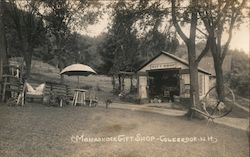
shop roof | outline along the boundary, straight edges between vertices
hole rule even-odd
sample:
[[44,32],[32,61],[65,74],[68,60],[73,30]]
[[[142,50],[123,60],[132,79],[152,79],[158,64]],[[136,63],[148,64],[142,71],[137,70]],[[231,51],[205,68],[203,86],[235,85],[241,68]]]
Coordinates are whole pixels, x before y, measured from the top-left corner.
[[[138,69],[135,71],[137,72],[146,66],[161,55],[163,54],[175,60],[176,61],[188,66],[189,65],[187,61],[176,56],[167,52],[163,51],[160,51],[162,52],[158,54],[144,64]],[[212,75],[211,73],[199,67],[198,66],[198,71],[204,73],[208,75]]]

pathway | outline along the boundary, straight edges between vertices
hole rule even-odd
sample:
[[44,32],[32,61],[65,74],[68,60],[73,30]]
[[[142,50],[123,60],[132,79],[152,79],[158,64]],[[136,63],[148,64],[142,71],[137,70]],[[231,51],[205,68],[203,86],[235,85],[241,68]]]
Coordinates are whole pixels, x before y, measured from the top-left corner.
[[[147,112],[158,113],[163,115],[174,116],[184,116],[186,113],[186,111],[184,110],[168,109],[164,108],[151,107],[155,105],[149,104],[140,105],[125,103],[112,103],[111,106],[111,108],[124,109],[128,109],[134,111],[143,111]],[[226,117],[222,117],[224,118],[219,118],[214,120],[215,123],[224,125],[235,128],[243,130],[249,130],[249,119],[241,118],[236,118]],[[100,105],[103,106],[104,106],[104,104]]]

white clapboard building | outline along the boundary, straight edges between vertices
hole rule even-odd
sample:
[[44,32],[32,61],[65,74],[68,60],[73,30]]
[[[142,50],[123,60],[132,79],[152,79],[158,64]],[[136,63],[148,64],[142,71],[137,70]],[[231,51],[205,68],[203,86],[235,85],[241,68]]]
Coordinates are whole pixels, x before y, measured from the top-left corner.
[[[189,72],[188,62],[172,54],[163,51],[154,57],[142,66],[137,70],[138,82],[137,80],[138,86],[138,98],[141,100],[147,100],[156,98],[169,101],[170,100],[174,101],[175,97],[185,98],[189,98],[190,87],[190,83]],[[210,86],[210,78],[211,74],[204,69],[198,68],[199,89],[200,89],[199,93],[201,97],[205,95],[208,91]]]

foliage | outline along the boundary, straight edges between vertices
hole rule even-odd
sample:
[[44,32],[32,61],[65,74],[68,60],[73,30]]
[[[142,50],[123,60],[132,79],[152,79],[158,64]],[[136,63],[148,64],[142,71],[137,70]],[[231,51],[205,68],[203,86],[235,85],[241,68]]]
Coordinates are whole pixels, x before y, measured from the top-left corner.
[[158,6],[162,1],[150,2],[145,0],[137,1],[128,1],[120,0],[109,5],[113,8],[112,13],[112,24],[106,37],[106,39],[99,48],[103,61],[103,65],[101,66],[103,73],[116,73],[119,71],[134,71],[144,62],[148,60],[153,56],[159,53],[163,50],[168,51],[173,51],[177,48],[178,44],[178,40],[176,38],[175,33],[172,33],[169,29],[162,31],[160,31],[161,26],[162,28],[163,19],[165,15],[165,10],[161,10]]
[[249,98],[250,92],[250,86],[249,82],[250,78],[250,71],[249,73],[250,65],[250,58],[243,52],[236,50],[235,50],[231,52],[232,56],[232,67],[231,72],[226,74],[225,77],[225,79],[228,83],[229,81],[230,86],[238,95],[243,96]]
[[113,22],[108,34],[107,35],[106,40],[99,49],[105,65],[103,69],[101,70],[107,73],[116,73],[122,70],[127,71],[134,71],[136,62],[137,50],[138,40],[137,40],[135,32],[132,30],[132,26],[134,22],[135,18],[134,14],[134,10],[131,9],[133,3],[125,3],[124,1],[120,1],[117,3],[113,4],[114,10],[112,17],[113,15]]
[[[199,101],[199,93],[198,72],[198,65],[202,58],[206,55],[209,50],[210,36],[205,36],[205,39],[206,43],[201,52],[198,56],[197,53],[196,44],[199,36],[197,33],[197,31],[199,23],[198,10],[198,6],[199,2],[196,0],[192,0],[186,3],[182,3],[182,1],[175,0],[171,0],[171,13],[173,24],[176,30],[181,38],[184,42],[187,48],[189,66],[190,86],[190,97],[191,105],[187,114],[188,117],[192,117],[192,116],[194,112],[192,108],[192,107],[196,107]],[[188,35],[185,34],[181,25],[185,25],[183,24],[191,26],[188,33],[190,34]]]
[[[241,24],[244,16],[243,13],[246,6],[246,0],[228,0],[224,1],[202,1],[199,4],[199,15],[202,20],[207,34],[210,38],[209,46],[211,50],[214,61],[215,66],[216,78],[216,87],[218,94],[220,100],[224,101],[225,97],[224,88],[224,80],[222,66],[225,57],[228,52],[229,47],[233,34],[233,30]],[[225,44],[223,43],[222,38],[225,34],[227,35]]]
[[[72,30],[74,30],[85,25],[95,23],[96,19],[100,14],[99,10],[92,11],[100,6],[98,1],[89,1],[83,0],[79,1],[61,0],[53,1],[55,0],[42,0],[44,8],[44,17],[46,25],[47,31],[47,35],[50,40],[49,45],[50,49],[49,51],[50,55],[48,56],[53,56],[53,59],[57,64],[60,70],[72,61],[80,62],[78,58],[80,55],[80,47],[78,42],[79,36],[77,33],[72,33]],[[68,57],[75,56],[72,60]]]
[[33,50],[39,46],[43,45],[45,36],[45,29],[42,20],[41,16],[38,14],[37,9],[40,5],[40,2],[35,0],[27,1],[27,3],[23,3],[19,1],[15,0],[11,0],[7,2],[4,2],[3,6],[4,10],[4,23],[6,30],[6,37],[8,53],[9,56],[23,56],[25,61],[27,70],[26,73],[29,77],[32,55],[33,57]]

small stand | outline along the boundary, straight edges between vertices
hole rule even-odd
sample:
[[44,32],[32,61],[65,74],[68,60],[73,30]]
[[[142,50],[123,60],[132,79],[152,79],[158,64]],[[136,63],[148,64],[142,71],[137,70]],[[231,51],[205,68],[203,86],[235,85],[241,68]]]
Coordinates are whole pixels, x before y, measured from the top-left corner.
[[74,95],[72,105],[75,106],[78,104],[83,105],[81,104],[85,105],[87,103],[85,101],[86,97],[85,93],[88,91],[84,89],[75,89],[74,92],[75,90]]

